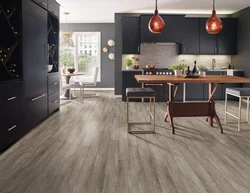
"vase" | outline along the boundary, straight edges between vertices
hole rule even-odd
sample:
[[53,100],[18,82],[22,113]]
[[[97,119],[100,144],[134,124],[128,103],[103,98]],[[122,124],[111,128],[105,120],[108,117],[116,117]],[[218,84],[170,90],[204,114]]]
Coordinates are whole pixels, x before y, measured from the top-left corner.
[[65,64],[63,67],[63,74],[66,74],[67,72],[67,68]]
[[182,77],[183,73],[183,70],[174,70],[175,76],[180,77]]
[[199,72],[200,76],[201,77],[206,77],[206,71],[201,71]]
[[126,70],[128,70],[132,69],[132,66],[126,66]]

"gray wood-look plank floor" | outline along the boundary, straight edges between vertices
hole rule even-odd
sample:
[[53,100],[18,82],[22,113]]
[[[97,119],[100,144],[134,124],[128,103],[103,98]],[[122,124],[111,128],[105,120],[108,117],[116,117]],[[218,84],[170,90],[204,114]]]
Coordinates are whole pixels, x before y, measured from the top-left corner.
[[[224,134],[220,134],[216,127],[210,128],[203,117],[193,118],[174,118],[176,129],[176,135],[172,135],[169,125],[163,121],[166,103],[156,103],[156,134],[142,134],[132,135],[127,133],[126,122],[126,103],[114,97],[113,92],[101,91],[98,97],[87,98],[83,99],[79,97],[71,102],[62,106],[60,112],[55,113],[6,151],[0,155],[0,193],[7,193],[238,193],[250,193],[250,125],[246,124],[242,125],[243,132],[237,132],[237,125],[227,125],[223,124]],[[138,103],[130,103],[131,120],[138,121],[144,121],[149,117],[145,108],[148,104]],[[220,119],[224,123],[224,102],[217,102],[216,106]],[[231,102],[229,108],[233,112],[237,113],[237,102]],[[138,126],[148,130],[151,126]],[[242,112],[246,113],[246,105]]]

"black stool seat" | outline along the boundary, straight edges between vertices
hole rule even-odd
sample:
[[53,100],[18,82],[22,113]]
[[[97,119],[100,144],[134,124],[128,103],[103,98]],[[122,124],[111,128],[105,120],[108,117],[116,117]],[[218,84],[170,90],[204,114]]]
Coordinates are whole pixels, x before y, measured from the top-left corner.
[[250,96],[250,88],[226,88],[226,92],[229,94],[232,94],[238,96]]
[[155,97],[155,91],[151,88],[127,88],[126,91],[126,96],[129,97]]

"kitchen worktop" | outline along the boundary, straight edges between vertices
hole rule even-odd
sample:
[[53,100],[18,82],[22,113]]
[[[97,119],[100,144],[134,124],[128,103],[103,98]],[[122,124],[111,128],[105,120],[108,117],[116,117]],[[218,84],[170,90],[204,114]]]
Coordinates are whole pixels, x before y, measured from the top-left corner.
[[120,69],[123,71],[143,71],[143,69],[127,69],[129,70],[125,69]]

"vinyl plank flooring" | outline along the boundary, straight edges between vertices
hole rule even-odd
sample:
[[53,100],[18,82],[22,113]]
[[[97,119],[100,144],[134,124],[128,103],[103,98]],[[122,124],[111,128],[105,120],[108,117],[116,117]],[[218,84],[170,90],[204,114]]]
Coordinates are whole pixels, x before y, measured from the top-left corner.
[[[250,193],[250,125],[242,124],[243,132],[237,132],[237,125],[224,124],[224,101],[216,101],[216,108],[224,129],[224,134],[220,134],[215,125],[212,129],[206,122],[204,118],[173,118],[176,126],[176,135],[172,135],[169,125],[163,119],[166,103],[156,103],[156,134],[136,134],[132,135],[127,133],[126,118],[126,103],[114,97],[113,92],[107,91],[98,91],[99,97],[83,98],[81,96],[69,103],[62,105],[60,110],[40,124],[15,144],[0,155],[0,192],[7,193],[107,193],[208,193]],[[149,121],[148,108],[148,103],[136,103],[130,102],[130,121]],[[233,112],[237,112],[237,102],[230,102],[229,109]],[[152,125],[135,126],[140,129],[152,129]],[[243,105],[243,118],[245,118],[246,106]]]

